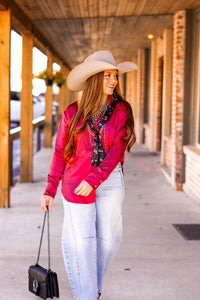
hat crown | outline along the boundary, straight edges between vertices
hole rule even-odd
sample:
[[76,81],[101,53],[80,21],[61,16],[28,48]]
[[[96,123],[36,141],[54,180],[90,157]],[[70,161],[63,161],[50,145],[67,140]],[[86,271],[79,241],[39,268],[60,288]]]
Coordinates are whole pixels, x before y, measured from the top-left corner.
[[105,62],[111,64],[115,66],[117,66],[116,62],[111,52],[106,50],[104,51],[98,51],[92,54],[85,59],[84,62],[93,61],[100,61]]
[[137,69],[137,67],[134,63],[130,62],[124,62],[118,65],[117,65],[115,60],[111,52],[107,50],[102,50],[104,51],[98,51],[92,54],[85,59],[84,62],[75,67],[69,74],[67,80],[67,84],[69,88],[73,91],[79,91],[84,89],[84,86],[87,79],[97,73],[112,69],[117,69],[119,73],[120,74],[136,69]]

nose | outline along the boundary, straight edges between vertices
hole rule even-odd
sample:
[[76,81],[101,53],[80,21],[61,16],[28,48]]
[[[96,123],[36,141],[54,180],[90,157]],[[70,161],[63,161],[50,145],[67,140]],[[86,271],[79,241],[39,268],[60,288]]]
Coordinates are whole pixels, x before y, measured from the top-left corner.
[[112,82],[116,82],[117,80],[116,76],[114,75],[112,75],[111,80]]

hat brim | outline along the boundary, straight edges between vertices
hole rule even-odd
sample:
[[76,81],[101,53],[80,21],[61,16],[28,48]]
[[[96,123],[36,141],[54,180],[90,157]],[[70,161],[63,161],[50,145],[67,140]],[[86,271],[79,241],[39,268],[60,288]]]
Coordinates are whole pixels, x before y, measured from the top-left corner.
[[80,64],[73,69],[69,74],[67,78],[67,84],[69,89],[73,91],[80,91],[84,89],[84,86],[87,79],[92,76],[100,72],[107,70],[115,69],[118,70],[119,74],[120,74],[137,69],[137,67],[134,63],[130,62],[123,62],[116,66],[112,64],[106,63],[108,62],[98,61],[87,61]]

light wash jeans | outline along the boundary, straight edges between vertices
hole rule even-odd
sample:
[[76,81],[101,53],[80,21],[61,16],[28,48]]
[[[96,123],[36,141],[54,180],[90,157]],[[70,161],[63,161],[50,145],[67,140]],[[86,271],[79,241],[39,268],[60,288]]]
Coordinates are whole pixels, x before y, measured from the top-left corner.
[[121,165],[120,162],[110,175],[107,180],[102,183],[96,190],[96,202],[91,204],[84,204],[70,203],[63,198],[64,212],[64,219],[62,237],[62,243],[63,255],[69,279],[75,300],[94,300],[98,299],[98,294],[102,289],[103,276],[114,256],[120,243],[122,232],[122,205],[124,194],[124,185]]

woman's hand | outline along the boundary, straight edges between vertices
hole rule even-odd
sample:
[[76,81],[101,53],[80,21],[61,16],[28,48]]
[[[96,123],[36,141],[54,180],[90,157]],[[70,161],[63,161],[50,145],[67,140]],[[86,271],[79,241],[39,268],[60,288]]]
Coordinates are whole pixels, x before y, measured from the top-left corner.
[[47,205],[49,209],[52,208],[53,200],[53,199],[52,197],[47,195],[43,195],[40,200],[41,200],[41,207],[46,213],[47,211]]
[[78,186],[75,190],[74,192],[76,195],[87,196],[90,194],[93,189],[91,185],[84,180],[78,185]]

